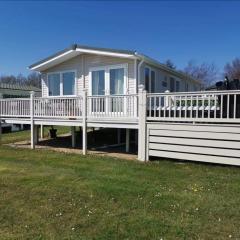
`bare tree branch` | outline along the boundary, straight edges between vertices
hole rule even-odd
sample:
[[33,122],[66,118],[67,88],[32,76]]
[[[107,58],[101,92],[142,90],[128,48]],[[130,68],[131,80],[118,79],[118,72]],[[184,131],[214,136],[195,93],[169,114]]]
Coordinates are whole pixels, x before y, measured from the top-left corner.
[[184,72],[189,75],[198,80],[202,82],[202,83],[205,87],[210,85],[214,82],[215,82],[217,78],[218,70],[214,63],[205,63],[205,62],[199,65],[195,64],[193,60],[190,60],[187,65],[184,69]]
[[240,79],[240,58],[235,58],[231,63],[227,63],[224,68],[224,72],[225,76],[227,76],[231,79]]

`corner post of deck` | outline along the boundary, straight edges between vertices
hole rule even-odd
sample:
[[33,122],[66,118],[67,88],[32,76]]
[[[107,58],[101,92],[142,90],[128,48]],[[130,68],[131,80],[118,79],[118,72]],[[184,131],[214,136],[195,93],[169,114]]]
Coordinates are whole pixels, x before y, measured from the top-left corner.
[[31,149],[35,149],[36,135],[35,137],[36,133],[36,132],[34,124],[34,99],[35,93],[36,92],[32,91],[30,93],[30,117],[31,133]]
[[[2,136],[2,118],[1,120],[2,108],[1,110],[2,106],[1,102],[0,101],[0,144],[1,144]],[[0,100],[3,98],[3,94],[1,92],[0,95]]]
[[147,97],[147,93],[144,89],[144,87],[143,85],[139,85],[139,93],[138,110],[138,117],[139,121],[138,126],[138,160],[142,161],[146,161],[146,138],[146,109]]
[[82,111],[82,149],[83,155],[86,155],[87,151],[87,89],[85,89],[84,88],[83,93],[82,97],[83,95]]

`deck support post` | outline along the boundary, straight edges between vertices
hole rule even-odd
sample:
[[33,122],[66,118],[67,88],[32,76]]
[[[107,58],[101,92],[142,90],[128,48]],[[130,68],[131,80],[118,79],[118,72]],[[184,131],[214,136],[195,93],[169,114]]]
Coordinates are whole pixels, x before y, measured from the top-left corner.
[[44,137],[44,127],[41,123],[40,128],[40,138],[43,139]]
[[142,161],[146,161],[147,160],[146,153],[147,144],[146,143],[146,110],[147,94],[145,90],[143,85],[139,85],[139,103],[138,107],[139,111],[139,115],[138,134],[138,160]]
[[33,133],[34,139],[34,144],[38,144],[39,140],[39,126],[38,125],[34,125],[34,135]]
[[121,130],[119,127],[117,130],[117,144],[120,144],[121,142]]
[[83,155],[86,155],[87,151],[87,120],[86,122],[87,118],[87,89],[84,89],[83,92],[83,102],[82,119],[82,151]]
[[[0,106],[0,143],[1,145],[2,137],[2,126],[1,113],[2,112],[1,109],[1,103]],[[0,101],[3,97],[2,93],[1,92],[0,95]]]
[[35,149],[35,136],[36,132],[34,128],[34,95],[35,95],[34,91],[31,91],[30,96],[30,116],[31,132],[31,149]]
[[126,129],[126,152],[129,152],[130,146],[130,129]]
[[71,129],[72,144],[72,148],[75,148],[76,146],[76,131],[75,126],[72,126]]

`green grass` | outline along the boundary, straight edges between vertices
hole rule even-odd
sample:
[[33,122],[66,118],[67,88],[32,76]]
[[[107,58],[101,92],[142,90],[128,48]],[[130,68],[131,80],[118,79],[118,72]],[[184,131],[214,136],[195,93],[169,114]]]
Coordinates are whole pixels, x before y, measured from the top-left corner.
[[[8,133],[3,134],[2,139],[2,144],[6,144],[19,141],[30,140],[30,130],[23,130],[25,131],[20,131],[16,132]],[[57,129],[57,134],[63,134],[71,131],[69,127],[58,126],[54,127]],[[44,126],[44,136],[47,137],[48,131],[51,127]]]
[[162,161],[145,164],[134,161],[127,161],[105,157],[100,157],[89,155],[85,157],[80,155],[59,153],[45,150],[33,150],[15,149],[4,146],[0,148],[0,239],[231,239],[240,239],[240,168],[188,163],[181,164],[169,161]]

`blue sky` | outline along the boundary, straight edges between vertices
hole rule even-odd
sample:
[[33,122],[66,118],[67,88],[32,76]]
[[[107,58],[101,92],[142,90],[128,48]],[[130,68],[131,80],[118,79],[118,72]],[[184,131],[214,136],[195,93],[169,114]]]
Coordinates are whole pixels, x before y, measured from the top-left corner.
[[74,43],[105,47],[128,49],[133,49],[157,59],[162,62],[168,59],[172,59],[179,69],[183,68],[191,58],[198,63],[204,62],[214,62],[221,72],[225,63],[236,57],[240,57],[240,2],[234,1],[168,1],[117,1],[113,2],[91,1],[87,2],[81,1],[61,1],[57,2],[51,1],[4,2],[0,1],[0,74],[28,74],[27,66]]

